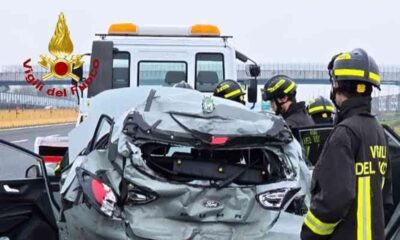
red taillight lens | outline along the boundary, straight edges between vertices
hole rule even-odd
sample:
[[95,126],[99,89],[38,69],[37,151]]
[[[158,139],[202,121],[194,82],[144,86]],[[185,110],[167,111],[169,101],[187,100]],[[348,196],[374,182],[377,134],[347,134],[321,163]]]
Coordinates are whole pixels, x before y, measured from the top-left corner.
[[83,192],[86,197],[88,203],[89,203],[97,210],[107,216],[111,216],[116,217],[118,214],[117,198],[112,189],[101,180],[95,175],[83,169],[78,167],[76,170],[78,180],[82,188]]
[[105,197],[106,196],[108,191],[110,191],[110,189],[109,188],[107,192],[105,185],[103,183],[96,179],[93,179],[91,182],[91,184],[92,192],[97,203],[102,204]]
[[211,143],[209,144],[214,145],[222,145],[226,144],[227,140],[228,142],[228,137],[218,137],[212,136],[211,139]]
[[43,159],[45,163],[60,163],[63,159],[63,157],[61,156],[43,156]]

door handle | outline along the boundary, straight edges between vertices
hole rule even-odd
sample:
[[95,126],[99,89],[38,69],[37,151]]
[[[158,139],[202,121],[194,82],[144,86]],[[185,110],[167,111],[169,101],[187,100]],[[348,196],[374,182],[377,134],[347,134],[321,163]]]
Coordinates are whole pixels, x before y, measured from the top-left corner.
[[15,188],[10,187],[10,186],[6,184],[4,185],[3,186],[4,190],[8,193],[20,193],[20,190]]

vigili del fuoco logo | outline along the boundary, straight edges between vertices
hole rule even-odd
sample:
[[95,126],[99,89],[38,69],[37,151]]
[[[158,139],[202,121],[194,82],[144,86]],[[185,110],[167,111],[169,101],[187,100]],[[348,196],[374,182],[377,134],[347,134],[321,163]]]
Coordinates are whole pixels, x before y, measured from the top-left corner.
[[[65,18],[63,13],[60,13],[54,34],[49,42],[48,49],[52,56],[46,55],[41,55],[38,62],[41,67],[49,72],[39,79],[34,76],[33,69],[31,63],[31,58],[24,61],[23,64],[26,82],[34,87],[40,92],[44,91],[48,96],[65,97],[69,94],[74,95],[78,93],[78,89],[82,91],[89,87],[89,86],[93,81],[97,74],[97,71],[100,66],[100,62],[96,59],[93,60],[92,68],[88,76],[84,81],[80,81],[79,76],[73,73],[73,69],[77,69],[83,66],[84,63],[82,59],[83,55],[72,55],[73,51],[73,45]],[[46,87],[46,81],[51,79],[54,80],[66,80],[71,79],[77,83],[68,88],[62,88]]]

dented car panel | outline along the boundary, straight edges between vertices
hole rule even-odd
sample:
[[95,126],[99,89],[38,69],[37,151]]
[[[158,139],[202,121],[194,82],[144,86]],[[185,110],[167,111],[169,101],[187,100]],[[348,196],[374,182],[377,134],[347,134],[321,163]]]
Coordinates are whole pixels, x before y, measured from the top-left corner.
[[[69,169],[63,172],[61,193],[64,205],[62,212],[65,236],[77,236],[85,238],[111,239],[265,239],[279,231],[279,217],[289,215],[283,212],[295,197],[304,196],[308,192],[309,172],[303,160],[300,145],[294,140],[283,120],[273,115],[267,116],[252,112],[241,105],[217,98],[212,98],[215,109],[204,111],[202,101],[204,97],[201,93],[191,90],[161,88],[144,90],[148,95],[139,101],[130,101],[130,108],[126,108],[118,119],[104,115],[108,111],[92,108],[111,125],[104,130],[96,122],[93,136],[81,148],[80,153]],[[297,239],[298,230],[295,226],[292,233],[288,232],[284,234],[289,239]],[[141,88],[128,90],[133,99],[136,93],[142,96]],[[106,92],[108,96],[96,95],[104,101],[114,95]],[[77,138],[70,138],[70,145],[82,142]],[[88,122],[97,114],[89,114]],[[83,123],[76,131],[85,127]],[[114,110],[110,114],[119,112]],[[125,94],[127,89],[122,89]]]

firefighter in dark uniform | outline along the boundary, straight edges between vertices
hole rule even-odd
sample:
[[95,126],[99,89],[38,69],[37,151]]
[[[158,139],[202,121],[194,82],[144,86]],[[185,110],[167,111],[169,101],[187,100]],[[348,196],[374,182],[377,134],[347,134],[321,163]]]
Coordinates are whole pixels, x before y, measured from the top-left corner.
[[245,104],[245,92],[238,82],[231,80],[228,79],[223,81],[218,84],[214,91],[214,96],[219,97],[230,100]]
[[392,205],[392,198],[391,177],[388,156],[388,149],[383,129],[375,117],[371,113],[371,94],[373,86],[380,88],[380,79],[378,67],[374,60],[362,49],[356,49],[347,53],[336,55],[328,66],[332,84],[331,98],[338,110],[334,128],[327,140],[313,172],[311,187],[311,205],[302,225],[301,239],[306,240],[310,239],[371,240],[384,240],[385,217],[389,214],[385,214],[384,207]]
[[308,113],[312,118],[315,124],[333,124],[333,116],[335,113],[335,108],[331,101],[321,96],[318,97],[309,101],[307,105],[307,111]]
[[267,81],[264,87],[262,97],[264,101],[271,101],[271,105],[273,110],[277,115],[281,115],[286,121],[290,128],[296,128],[306,126],[310,126],[314,124],[311,118],[307,113],[305,107],[305,102],[296,102],[296,85],[294,81],[289,77],[284,75],[276,75]]

